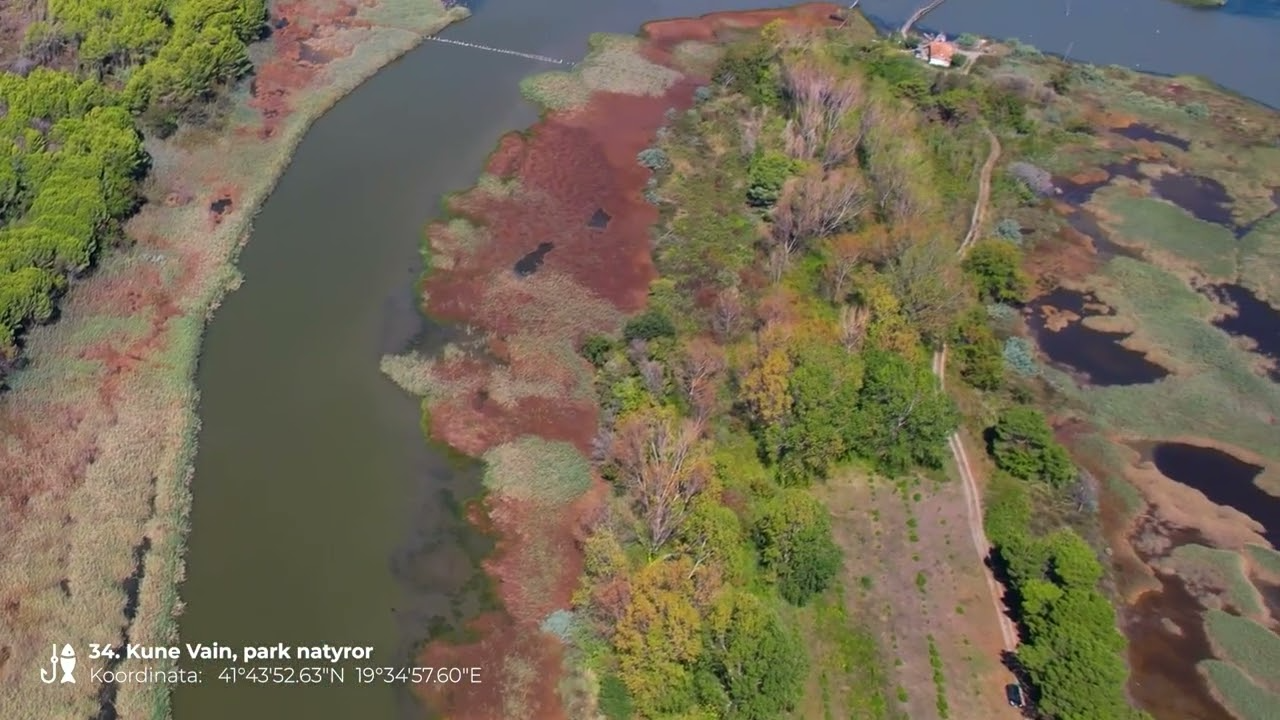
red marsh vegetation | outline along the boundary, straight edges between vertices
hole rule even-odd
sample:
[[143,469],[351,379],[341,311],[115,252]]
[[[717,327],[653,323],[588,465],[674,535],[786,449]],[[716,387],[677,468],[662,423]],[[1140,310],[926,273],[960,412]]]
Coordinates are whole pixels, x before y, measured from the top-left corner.
[[[832,24],[838,6],[812,3],[791,9],[714,14],[694,19],[667,20],[646,25],[633,52],[649,63],[680,73],[662,92],[641,94],[595,90],[583,104],[549,112],[529,131],[504,136],[487,162],[485,181],[447,202],[453,218],[429,226],[434,270],[424,279],[425,308],[432,316],[457,323],[485,336],[486,354],[446,353],[434,363],[434,392],[429,414],[432,435],[475,457],[525,436],[567,442],[586,456],[599,421],[587,363],[575,353],[581,340],[592,333],[616,333],[624,317],[643,308],[654,273],[650,229],[658,220],[658,209],[643,199],[650,171],[637,163],[637,155],[651,144],[669,109],[680,112],[692,106],[694,89],[711,79],[678,63],[676,47],[689,41],[713,43],[735,30],[756,29],[777,19],[799,29]],[[578,535],[602,506],[605,484],[595,477],[592,489],[571,503],[554,504],[492,491],[484,502],[499,545],[484,567],[497,581],[505,612],[487,615],[471,624],[477,640],[469,644],[433,643],[420,658],[427,665],[484,667],[485,684],[430,691],[429,701],[463,718],[564,717],[567,711],[556,692],[562,660],[559,639],[540,628],[548,613],[568,607],[583,566]]]

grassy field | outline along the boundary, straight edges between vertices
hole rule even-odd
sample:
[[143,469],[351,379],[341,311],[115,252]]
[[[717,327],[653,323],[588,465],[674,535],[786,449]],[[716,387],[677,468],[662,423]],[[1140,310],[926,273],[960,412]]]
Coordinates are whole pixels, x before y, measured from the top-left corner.
[[886,654],[865,621],[848,613],[847,593],[856,591],[837,586],[815,601],[812,606],[796,611],[799,626],[812,660],[809,677],[802,704],[795,713],[797,720],[835,720],[839,718],[856,718],[868,720],[895,720],[905,717],[892,692]]
[[[956,717],[1017,718],[1004,701],[1001,688],[1011,677],[998,662],[1002,648],[998,620],[985,582],[982,561],[972,547],[965,518],[963,492],[958,480],[906,479],[895,482],[850,469],[830,481],[819,493],[832,513],[836,540],[845,553],[844,598],[847,617],[857,618],[881,651],[889,697],[886,712],[915,719]],[[854,713],[839,717],[879,717]]]
[[[127,228],[132,247],[107,254],[98,273],[73,289],[60,322],[33,331],[27,340],[31,367],[13,378],[14,389],[0,400],[0,462],[17,472],[26,507],[0,524],[0,596],[8,605],[0,620],[0,636],[11,653],[0,668],[0,703],[7,717],[66,719],[97,715],[99,688],[82,680],[72,692],[60,685],[55,702],[33,669],[45,662],[50,637],[83,649],[90,643],[120,643],[166,644],[175,643],[181,604],[174,587],[182,576],[183,543],[190,501],[189,482],[198,424],[193,376],[204,324],[224,293],[238,286],[234,257],[248,237],[253,216],[274,185],[312,120],[381,67],[418,44],[425,36],[465,16],[466,10],[447,11],[436,1],[386,0],[358,10],[367,26],[333,22],[342,9],[336,2],[313,3],[293,25],[326,34],[326,47],[339,51],[329,63],[305,73],[267,42],[254,48],[260,94],[279,89],[288,102],[266,135],[260,110],[243,90],[228,101],[227,121],[215,128],[180,132],[167,141],[147,141],[155,166],[145,189],[149,202]],[[114,706],[120,718],[168,717],[168,687],[152,684],[121,684]],[[208,208],[219,198],[233,201],[218,218]],[[125,578],[139,576],[138,588],[127,599]],[[276,43],[305,40],[296,33],[278,33]],[[134,659],[117,666],[125,671],[143,667]],[[127,604],[137,608],[130,618],[121,613]],[[102,661],[80,660],[84,670]]]

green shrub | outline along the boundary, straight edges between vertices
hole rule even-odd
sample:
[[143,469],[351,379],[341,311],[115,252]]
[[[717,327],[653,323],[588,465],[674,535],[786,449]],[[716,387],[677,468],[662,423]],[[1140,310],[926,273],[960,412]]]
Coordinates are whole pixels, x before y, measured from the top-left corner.
[[1014,244],[998,240],[983,240],[972,246],[962,266],[973,280],[984,300],[1002,303],[1017,303],[1023,299],[1030,286],[1030,279],[1022,269],[1023,256],[1020,248]]
[[998,467],[1015,477],[1026,480],[1039,480],[1055,486],[1062,486],[1074,480],[1078,474],[1064,447],[1057,442],[1043,413],[1030,406],[1017,406],[1003,413],[993,428],[992,453]]
[[675,337],[677,330],[671,319],[658,310],[651,309],[632,318],[625,324],[623,334],[627,341],[639,339],[648,341],[661,337]]
[[974,308],[960,318],[951,338],[954,355],[959,364],[961,377],[973,387],[983,390],[996,390],[1004,383],[1004,366],[1001,354],[1001,346],[988,322],[983,308]]
[[609,673],[601,677],[598,704],[600,712],[609,720],[631,720],[635,712],[631,697],[621,678],[615,673]]
[[770,150],[757,150],[751,158],[748,167],[748,179],[747,198],[749,203],[758,207],[769,206],[776,202],[784,183],[797,169],[797,163],[784,153]]
[[592,365],[598,368],[602,367],[614,349],[614,343],[609,337],[598,335],[593,335],[586,338],[583,343],[581,353]]

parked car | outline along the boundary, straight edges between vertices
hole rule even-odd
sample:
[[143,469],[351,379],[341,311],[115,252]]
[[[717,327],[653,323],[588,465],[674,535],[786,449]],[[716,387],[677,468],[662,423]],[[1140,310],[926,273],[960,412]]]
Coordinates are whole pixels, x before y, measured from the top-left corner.
[[1006,697],[1010,705],[1014,707],[1021,708],[1025,705],[1025,699],[1023,691],[1020,685],[1016,683],[1012,683],[1005,686]]

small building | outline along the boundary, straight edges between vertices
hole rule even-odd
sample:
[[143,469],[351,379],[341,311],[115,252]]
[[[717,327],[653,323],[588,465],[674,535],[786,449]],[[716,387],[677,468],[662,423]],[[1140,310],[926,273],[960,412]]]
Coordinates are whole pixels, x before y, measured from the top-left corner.
[[939,35],[924,45],[921,57],[931,65],[941,67],[950,67],[956,51],[956,45],[948,41],[944,35]]

